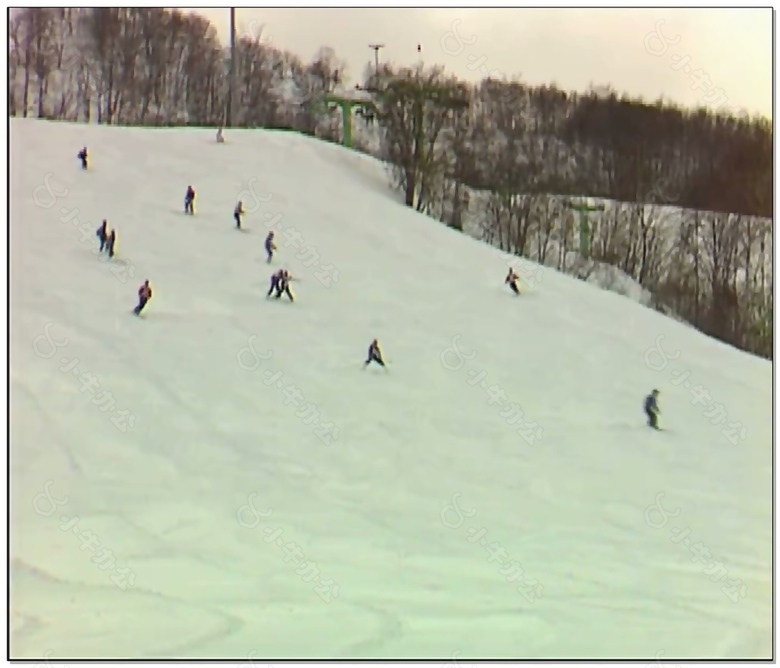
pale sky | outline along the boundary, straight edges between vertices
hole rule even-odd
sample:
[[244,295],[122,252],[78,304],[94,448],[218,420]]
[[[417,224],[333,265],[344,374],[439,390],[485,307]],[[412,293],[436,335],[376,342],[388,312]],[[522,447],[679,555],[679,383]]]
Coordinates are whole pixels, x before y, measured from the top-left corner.
[[[660,96],[686,106],[707,106],[714,109],[723,104],[771,117],[772,110],[772,15],[769,9],[328,9],[267,9],[237,8],[238,31],[261,36],[276,47],[293,52],[308,62],[321,46],[331,46],[348,64],[346,75],[352,85],[361,78],[365,63],[373,62],[374,52],[367,47],[371,43],[385,43],[379,59],[409,66],[421,57],[426,64],[440,64],[461,78],[478,82],[481,71],[521,76],[523,81],[534,85],[556,83],[560,88],[583,92],[591,85],[611,85],[616,91],[654,101]],[[192,9],[210,19],[227,45],[229,9]],[[668,44],[649,37],[659,24]]]

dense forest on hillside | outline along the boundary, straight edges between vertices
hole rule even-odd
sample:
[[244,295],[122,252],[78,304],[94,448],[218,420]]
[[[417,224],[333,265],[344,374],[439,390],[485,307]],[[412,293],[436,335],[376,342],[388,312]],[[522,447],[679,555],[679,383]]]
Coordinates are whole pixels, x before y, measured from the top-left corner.
[[[357,84],[370,101],[354,120],[378,138],[374,145],[361,147],[387,162],[407,205],[461,230],[476,218],[481,237],[506,251],[585,276],[595,262],[619,268],[654,295],[654,305],[731,344],[766,357],[772,357],[772,268],[773,158],[772,121],[632,99],[611,91],[567,92],[552,86],[530,86],[519,80],[486,79],[477,84],[462,81],[438,67],[403,68],[388,63],[368,66]],[[324,46],[310,64],[265,42],[262,35],[238,36],[233,73],[234,95],[230,100],[231,54],[207,19],[175,10],[106,8],[98,9],[22,9],[11,14],[9,58],[9,113],[14,116],[127,125],[175,125],[286,128],[337,142],[341,137],[340,115],[321,99],[327,93],[346,89],[346,68],[332,48]],[[591,214],[595,223],[587,249],[582,247],[572,202],[612,200],[603,212]]]

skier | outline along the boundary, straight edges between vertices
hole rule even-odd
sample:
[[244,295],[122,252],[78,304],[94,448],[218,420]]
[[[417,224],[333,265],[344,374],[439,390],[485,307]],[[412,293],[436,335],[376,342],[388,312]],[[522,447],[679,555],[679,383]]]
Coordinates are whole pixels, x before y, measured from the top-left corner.
[[82,164],[82,168],[86,170],[88,165],[88,157],[87,148],[83,147],[81,151],[77,155]]
[[282,274],[277,284],[276,288],[277,292],[275,296],[276,299],[280,299],[283,293],[287,295],[291,302],[294,302],[294,297],[288,284],[296,279],[289,274],[287,270],[282,270]]
[[516,295],[521,294],[517,285],[517,281],[520,277],[514,272],[513,268],[510,267],[509,272],[505,280],[505,284],[508,284],[512,290]]
[[265,240],[265,249],[268,255],[267,262],[270,263],[273,257],[273,253],[277,247],[273,242],[274,236],[274,232],[272,229],[269,233]]
[[237,205],[234,210],[234,217],[236,224],[236,229],[241,229],[241,217],[245,212],[243,208],[242,201],[239,201]]
[[378,341],[374,339],[369,346],[367,359],[364,364],[365,369],[371,362],[375,362],[381,366],[385,367]]
[[106,244],[109,258],[113,258],[115,252],[116,234],[116,230],[112,229],[108,237]]
[[271,285],[269,290],[266,297],[270,297],[273,292],[278,289],[280,283],[285,273],[285,269],[280,269],[272,275],[271,280]]
[[653,389],[651,393],[645,398],[644,409],[648,419],[648,426],[649,426],[655,429],[659,429],[658,424],[658,416],[660,413],[657,403],[657,398],[659,394],[659,390]]
[[108,237],[107,226],[107,220],[104,219],[100,227],[96,231],[96,235],[100,243],[100,247],[99,252],[101,252],[105,249]]
[[185,213],[189,213],[190,215],[194,215],[194,206],[195,192],[191,185],[189,185],[187,190],[184,203],[185,205]]
[[217,143],[224,143],[223,130],[220,126],[217,131],[216,138]]
[[152,296],[152,290],[149,283],[148,278],[143,285],[139,288],[138,293],[139,297],[139,301],[138,305],[134,309],[134,314],[139,315],[146,305]]

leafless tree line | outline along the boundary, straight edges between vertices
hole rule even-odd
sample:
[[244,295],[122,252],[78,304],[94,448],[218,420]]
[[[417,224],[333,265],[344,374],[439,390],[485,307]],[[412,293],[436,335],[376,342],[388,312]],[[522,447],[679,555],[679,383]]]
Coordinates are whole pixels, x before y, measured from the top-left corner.
[[[9,107],[11,115],[18,116],[131,125],[195,125],[216,126],[224,124],[228,101],[230,52],[218,40],[216,31],[207,19],[175,10],[134,8],[59,9],[33,8],[14,11],[9,25]],[[236,43],[234,125],[248,127],[280,127],[312,132],[319,112],[316,101],[339,80],[344,68],[332,49],[322,48],[313,62],[305,65],[299,58],[265,44],[261,35],[239,35]],[[339,126],[333,126],[330,133],[337,139]]]
[[[772,125],[767,118],[742,118],[619,97],[614,91],[564,92],[553,86],[530,87],[519,80],[485,80],[476,85],[460,81],[440,68],[381,66],[378,72],[370,64],[361,86],[373,92],[375,111],[367,117],[379,139],[375,155],[387,161],[406,204],[457,229],[473,232],[507,251],[585,277],[595,263],[613,265],[654,295],[657,309],[676,314],[708,334],[765,357],[772,356]],[[9,105],[10,115],[131,125],[224,125],[228,105],[230,55],[207,19],[175,10],[128,8],[66,9],[13,9],[9,28]],[[345,79],[345,65],[330,48],[322,48],[311,64],[266,43],[258,35],[237,36],[232,124],[241,127],[286,128],[338,142],[341,132],[339,115],[321,103],[322,96]],[[584,197],[613,201],[603,212],[590,214],[593,227],[587,259],[580,256],[579,221],[565,203]]]
[[[518,81],[487,80],[470,87],[435,69],[394,69],[387,64],[378,75],[377,118],[384,131],[383,157],[391,162],[397,183],[406,192],[406,203],[458,229],[469,231],[506,251],[586,278],[598,263],[614,266],[652,294],[655,308],[681,318],[706,333],[742,349],[771,359],[773,294],[772,257],[772,125],[766,118],[739,118],[620,98],[615,93],[566,93],[553,87],[530,87]],[[567,204],[584,197],[608,200],[603,212],[590,213],[592,229],[584,258],[578,219]]]

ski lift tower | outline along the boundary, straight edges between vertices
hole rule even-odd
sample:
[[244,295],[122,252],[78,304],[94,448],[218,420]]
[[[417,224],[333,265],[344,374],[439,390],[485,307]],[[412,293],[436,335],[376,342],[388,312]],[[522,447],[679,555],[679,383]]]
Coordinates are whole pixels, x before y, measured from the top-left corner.
[[580,251],[582,256],[586,259],[590,259],[591,239],[591,228],[589,222],[589,213],[599,211],[605,211],[605,205],[590,205],[586,203],[577,203],[567,200],[565,206],[579,213],[580,229]]
[[326,106],[335,105],[341,109],[342,115],[342,144],[348,148],[352,148],[352,122],[353,110],[359,109],[365,111],[376,113],[376,107],[370,93],[356,86],[354,91],[343,90],[339,92],[328,93],[318,100],[317,105],[320,106],[324,105]]
[[375,50],[375,75],[378,79],[379,73],[379,50],[386,46],[383,44],[369,44],[369,48]]

